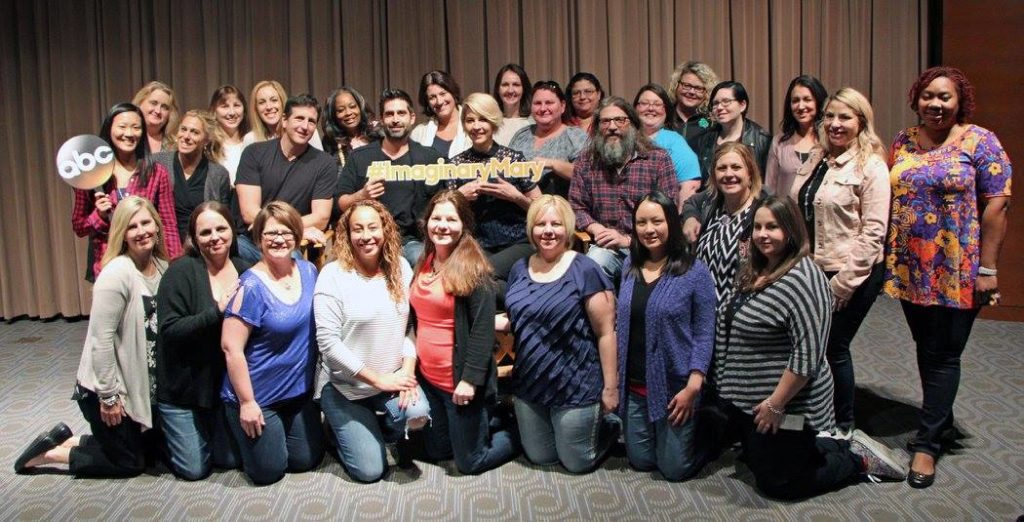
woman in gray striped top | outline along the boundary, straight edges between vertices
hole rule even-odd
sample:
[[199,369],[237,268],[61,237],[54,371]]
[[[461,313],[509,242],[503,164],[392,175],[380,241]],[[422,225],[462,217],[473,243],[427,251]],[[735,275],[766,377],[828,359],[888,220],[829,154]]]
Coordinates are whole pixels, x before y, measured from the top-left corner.
[[335,251],[338,259],[324,267],[317,280],[313,303],[321,362],[317,383],[322,408],[341,463],[352,478],[361,482],[374,482],[383,477],[387,470],[385,443],[399,442],[406,430],[423,428],[429,418],[429,406],[415,378],[416,353],[414,343],[407,334],[409,307],[409,288],[413,270],[401,255],[400,234],[393,218],[377,200],[363,200],[353,205],[342,215],[337,226]]
[[769,196],[755,214],[750,258],[739,271],[736,286],[728,292],[718,311],[713,375],[719,401],[733,425],[738,426],[746,462],[754,475],[758,486],[767,495],[779,498],[804,498],[842,487],[864,476],[903,480],[907,468],[889,450],[856,429],[850,442],[823,435],[835,427],[832,377],[825,359],[825,348],[831,319],[832,299],[826,277],[808,256],[807,233],[795,204],[790,198]]

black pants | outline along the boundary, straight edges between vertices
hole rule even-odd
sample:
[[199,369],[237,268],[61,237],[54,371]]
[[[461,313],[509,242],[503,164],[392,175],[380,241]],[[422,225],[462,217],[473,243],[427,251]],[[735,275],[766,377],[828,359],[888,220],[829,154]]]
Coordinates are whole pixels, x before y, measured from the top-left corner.
[[806,428],[802,431],[780,430],[776,433],[757,434],[754,416],[729,404],[724,407],[731,425],[739,427],[744,460],[754,476],[757,486],[766,496],[787,500],[807,498],[844,487],[859,480],[864,468],[862,459],[849,451],[849,441],[817,436],[817,432]]
[[89,422],[92,435],[82,435],[80,445],[70,450],[69,471],[77,477],[131,477],[139,475],[145,470],[147,449],[154,430],[150,430],[144,435],[141,424],[126,416],[123,417],[121,423],[113,427],[107,426],[100,417],[98,396],[90,391],[77,401],[84,418]]
[[[834,404],[837,427],[845,431],[850,431],[854,424],[855,375],[850,348],[852,341],[875,301],[883,285],[885,268],[884,263],[877,263],[872,269],[867,279],[855,290],[845,308],[833,313],[826,354],[834,380]],[[830,279],[836,272],[826,272]]]
[[920,374],[923,396],[922,410],[918,431],[909,445],[912,451],[937,456],[941,453],[941,435],[947,429],[952,427],[954,419],[952,408],[959,386],[961,366],[960,359],[980,308],[960,309],[941,306],[922,306],[901,300],[902,308],[916,345],[917,362]]

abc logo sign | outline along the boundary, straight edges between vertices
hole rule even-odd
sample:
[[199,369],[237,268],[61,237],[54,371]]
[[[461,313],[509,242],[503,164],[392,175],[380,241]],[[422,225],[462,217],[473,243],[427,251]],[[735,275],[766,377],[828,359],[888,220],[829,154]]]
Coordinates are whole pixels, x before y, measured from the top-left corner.
[[106,168],[114,159],[113,151],[105,141],[94,135],[78,135],[65,142],[58,151],[56,160],[58,172],[62,179],[76,188],[92,189],[103,185],[112,173],[112,169]]

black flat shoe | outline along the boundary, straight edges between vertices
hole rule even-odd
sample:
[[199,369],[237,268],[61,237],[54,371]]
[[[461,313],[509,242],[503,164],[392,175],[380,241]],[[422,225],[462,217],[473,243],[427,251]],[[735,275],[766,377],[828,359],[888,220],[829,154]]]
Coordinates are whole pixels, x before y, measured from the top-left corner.
[[56,425],[48,431],[37,436],[18,458],[15,463],[14,468],[16,473],[23,473],[26,469],[26,465],[31,459],[48,451],[56,447],[70,438],[73,434],[71,430],[65,423],[61,422]]
[[924,489],[930,487],[934,482],[935,478],[935,474],[925,474],[911,470],[907,477],[907,482],[912,488],[919,489]]

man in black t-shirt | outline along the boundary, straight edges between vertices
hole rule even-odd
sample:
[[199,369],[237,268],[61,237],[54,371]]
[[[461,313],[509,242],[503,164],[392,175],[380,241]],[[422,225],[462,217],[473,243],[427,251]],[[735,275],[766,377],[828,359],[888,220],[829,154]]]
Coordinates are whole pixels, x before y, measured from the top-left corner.
[[261,208],[270,201],[284,201],[293,206],[303,218],[303,238],[296,238],[296,243],[305,238],[315,244],[323,244],[325,229],[330,218],[337,176],[337,166],[332,157],[310,146],[309,142],[316,132],[319,107],[318,101],[309,94],[301,94],[289,99],[285,106],[285,116],[281,123],[283,130],[280,138],[252,144],[246,147],[242,154],[237,172],[236,187],[238,206],[237,227],[240,256],[253,263],[259,261],[262,254],[249,236],[249,228]]
[[417,165],[436,164],[441,157],[438,152],[410,140],[409,136],[416,119],[410,95],[399,89],[387,89],[382,92],[379,107],[385,134],[384,139],[354,150],[345,165],[339,178],[337,187],[339,208],[343,211],[358,201],[369,198],[378,199],[393,215],[403,237],[403,255],[413,266],[423,250],[422,238],[417,223],[430,199],[438,189],[438,185],[428,186],[422,181],[405,180],[386,182],[379,178],[372,180],[368,179],[367,171],[374,162],[390,161],[392,165]]

